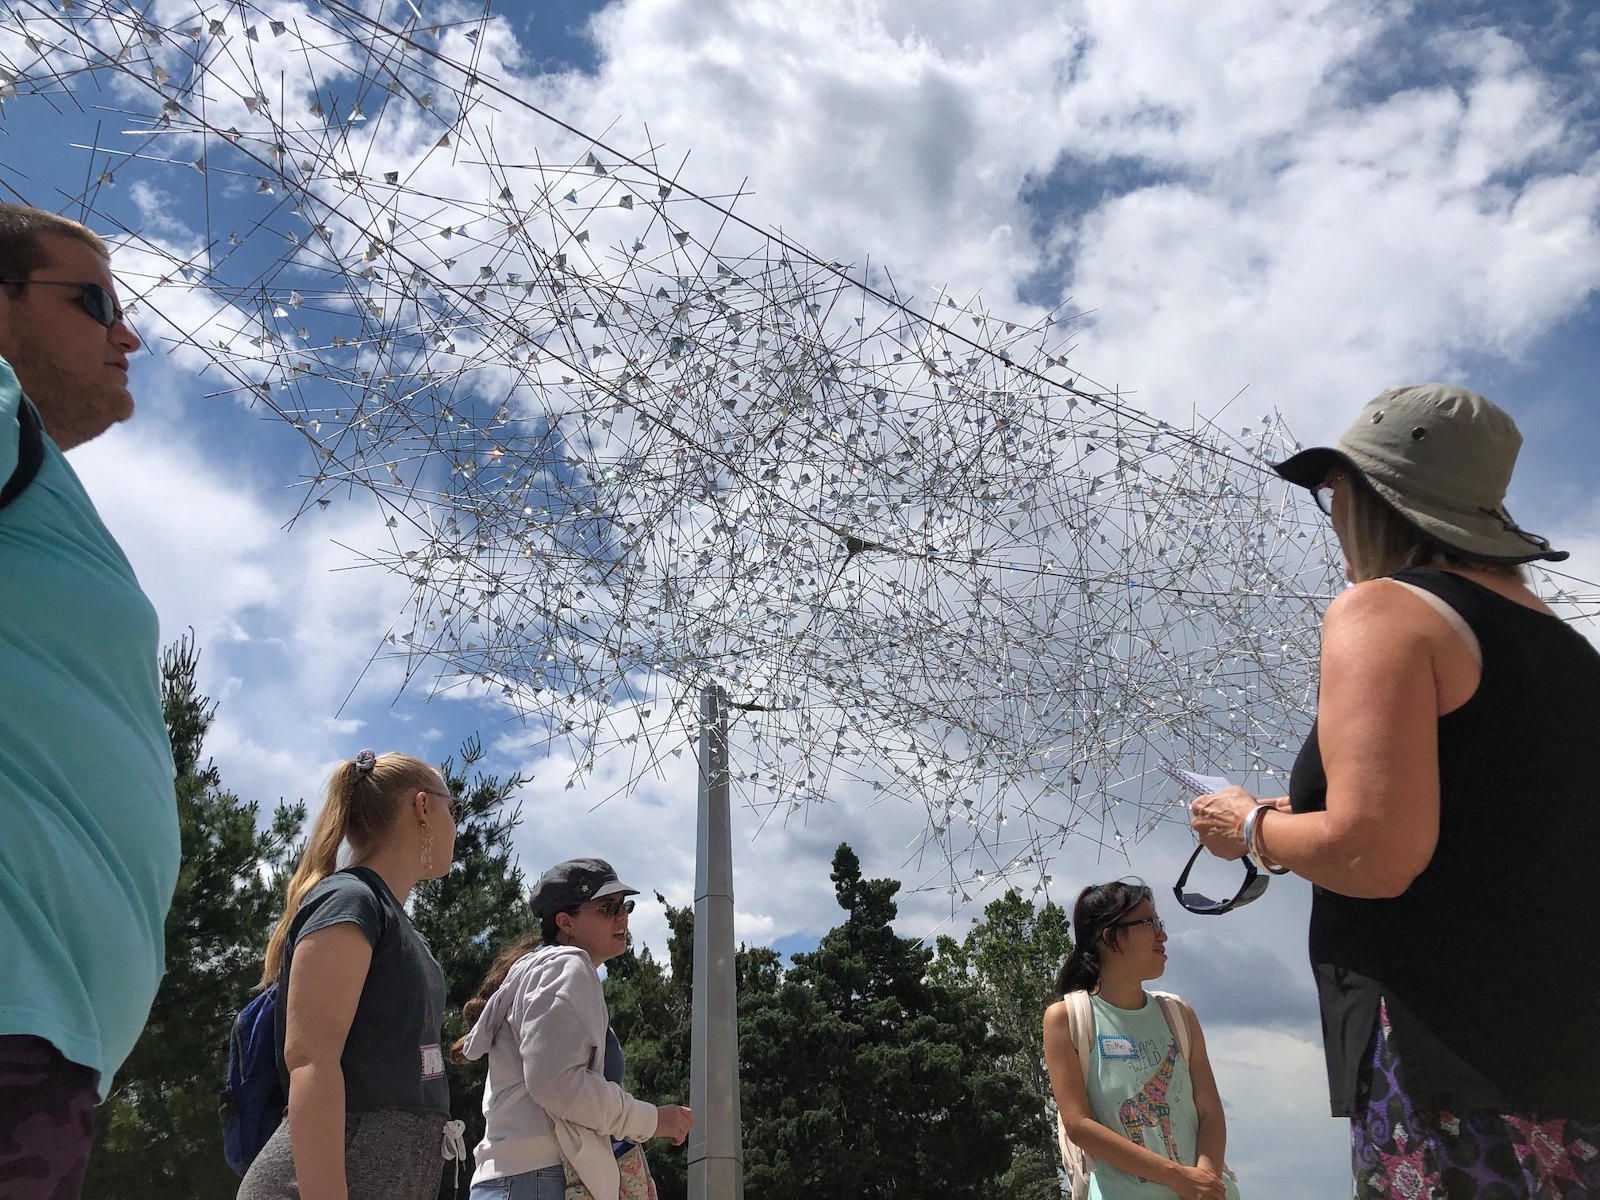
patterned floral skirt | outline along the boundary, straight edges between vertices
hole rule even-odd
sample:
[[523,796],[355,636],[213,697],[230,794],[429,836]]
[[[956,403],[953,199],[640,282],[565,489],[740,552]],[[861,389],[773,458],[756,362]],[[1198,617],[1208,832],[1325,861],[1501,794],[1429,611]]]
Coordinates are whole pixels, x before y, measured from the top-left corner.
[[1363,1109],[1351,1124],[1355,1200],[1580,1200],[1600,1196],[1600,1124],[1487,1111],[1433,1112],[1418,1109],[1400,1084],[1401,1067],[1386,1006],[1381,1006]]
[[[658,1200],[656,1185],[649,1169],[642,1144],[635,1143],[617,1158],[620,1181],[620,1200]],[[590,1188],[583,1183],[572,1163],[563,1156],[562,1162],[566,1172],[566,1200],[596,1200]]]

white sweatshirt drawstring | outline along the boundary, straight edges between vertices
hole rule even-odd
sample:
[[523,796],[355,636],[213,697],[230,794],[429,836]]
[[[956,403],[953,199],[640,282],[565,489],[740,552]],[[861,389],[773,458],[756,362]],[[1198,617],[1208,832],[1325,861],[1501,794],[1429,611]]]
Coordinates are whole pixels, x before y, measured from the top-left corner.
[[453,1163],[453,1185],[458,1185],[460,1165],[467,1158],[467,1151],[464,1141],[465,1123],[460,1120],[449,1120],[443,1125],[442,1146],[442,1158]]

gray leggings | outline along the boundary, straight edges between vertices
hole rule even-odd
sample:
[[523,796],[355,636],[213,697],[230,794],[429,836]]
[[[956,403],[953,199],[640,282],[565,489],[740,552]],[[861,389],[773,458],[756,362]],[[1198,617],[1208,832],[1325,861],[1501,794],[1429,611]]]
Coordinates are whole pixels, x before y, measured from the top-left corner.
[[[387,1110],[345,1114],[345,1166],[349,1200],[437,1200],[444,1163],[441,1151],[445,1115]],[[252,1164],[237,1194],[237,1200],[298,1200],[299,1194],[289,1137],[289,1123],[285,1119]]]

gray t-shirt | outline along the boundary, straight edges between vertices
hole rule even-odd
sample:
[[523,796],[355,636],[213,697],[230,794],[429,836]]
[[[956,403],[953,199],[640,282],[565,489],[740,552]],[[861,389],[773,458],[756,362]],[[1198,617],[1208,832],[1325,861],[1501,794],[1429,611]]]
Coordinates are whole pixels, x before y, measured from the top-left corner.
[[[449,1094],[441,1036],[446,987],[442,971],[427,945],[381,877],[369,868],[353,867],[336,872],[313,887],[302,902],[291,926],[280,986],[287,997],[295,944],[308,934],[346,921],[357,926],[373,947],[372,958],[341,1058],[348,1112],[395,1110],[449,1114]],[[285,1005],[278,1008],[277,1036],[280,1066],[283,1060]]]

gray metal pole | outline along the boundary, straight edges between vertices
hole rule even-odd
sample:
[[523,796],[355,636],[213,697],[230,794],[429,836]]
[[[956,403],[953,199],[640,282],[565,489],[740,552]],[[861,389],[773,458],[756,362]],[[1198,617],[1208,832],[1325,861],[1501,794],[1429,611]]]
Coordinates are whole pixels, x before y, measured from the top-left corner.
[[743,1200],[743,1169],[739,1091],[733,888],[732,881],[730,790],[728,766],[728,706],[726,694],[711,686],[702,693],[692,1003],[690,1104],[697,1118],[687,1143],[689,1200]]

